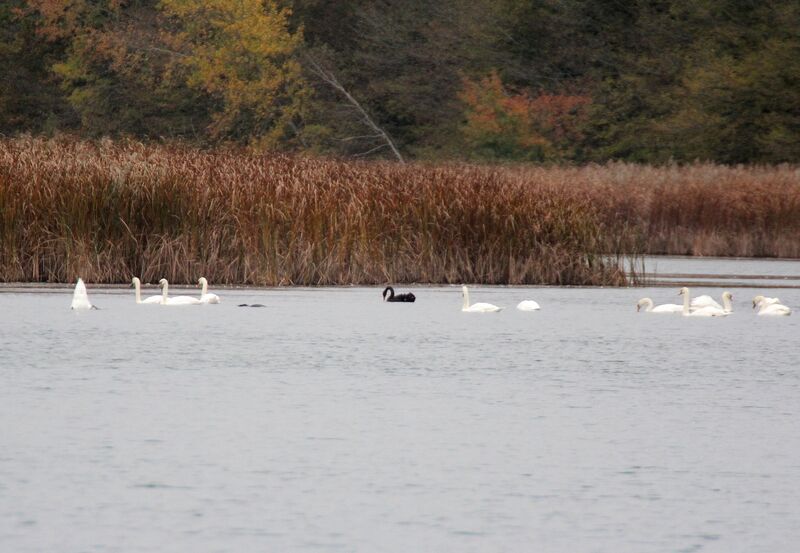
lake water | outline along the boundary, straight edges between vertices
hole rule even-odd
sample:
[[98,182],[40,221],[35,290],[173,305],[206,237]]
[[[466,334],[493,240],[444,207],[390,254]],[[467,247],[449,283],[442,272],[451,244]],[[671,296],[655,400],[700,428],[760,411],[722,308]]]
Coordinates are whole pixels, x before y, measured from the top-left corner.
[[[416,304],[382,304],[379,288],[220,290],[224,304],[193,307],[137,306],[129,291],[89,288],[99,311],[71,312],[69,290],[25,290],[0,292],[0,550],[14,552],[356,551],[361,552],[795,552],[800,539],[800,316],[759,319],[749,307],[754,288],[732,288],[736,312],[728,318],[700,320],[635,312],[635,302],[645,295],[662,302],[679,302],[675,288],[618,289],[473,287],[472,299],[509,307],[499,314],[462,314],[458,287],[415,288]],[[800,289],[770,290],[791,306],[800,307]],[[541,302],[541,312],[521,313],[512,307],[523,298]],[[264,309],[235,307],[244,301],[266,304]],[[695,288],[693,294],[722,292],[719,288]]]

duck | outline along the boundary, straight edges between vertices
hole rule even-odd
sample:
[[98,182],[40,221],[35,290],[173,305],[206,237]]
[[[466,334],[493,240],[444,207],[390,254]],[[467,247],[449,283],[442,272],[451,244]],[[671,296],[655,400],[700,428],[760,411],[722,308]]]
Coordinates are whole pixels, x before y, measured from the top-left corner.
[[201,287],[201,291],[200,302],[206,304],[220,304],[220,297],[216,294],[212,293],[208,293],[208,283],[206,277],[201,277],[198,279],[198,283]]
[[503,308],[489,303],[477,303],[470,305],[469,294],[467,286],[463,284],[462,289],[463,302],[462,307],[462,312],[475,313],[500,312]]
[[[382,293],[383,301],[388,302],[402,302],[411,303],[415,302],[415,296],[412,292],[395,295],[395,291],[391,286],[387,286]],[[387,298],[387,293],[389,294]]]
[[193,305],[199,305],[203,303],[198,298],[187,296],[182,296],[168,297],[168,281],[163,277],[159,282],[159,284],[162,288],[162,305],[174,306]]
[[161,295],[151,296],[143,300],[141,298],[141,283],[139,278],[134,276],[132,279],[132,285],[135,289],[135,300],[137,304],[161,304],[163,300],[163,296]]
[[673,304],[663,304],[656,306],[651,298],[647,297],[639,300],[636,305],[638,313],[643,308],[645,312],[660,313],[680,313],[683,309],[683,305]]

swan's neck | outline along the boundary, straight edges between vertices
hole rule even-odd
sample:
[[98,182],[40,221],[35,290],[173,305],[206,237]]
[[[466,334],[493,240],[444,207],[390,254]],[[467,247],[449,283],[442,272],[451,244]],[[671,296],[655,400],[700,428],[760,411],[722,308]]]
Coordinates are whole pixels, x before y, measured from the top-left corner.
[[469,293],[467,289],[463,289],[463,304],[462,308],[464,309],[468,309],[470,304],[469,297]]
[[165,304],[168,298],[168,283],[164,283],[162,291],[162,300]]
[[137,280],[134,281],[135,293],[135,297],[136,303],[141,303],[141,301],[140,282]]
[[644,298],[646,299],[642,302],[644,303],[645,311],[648,312],[652,311],[654,304],[653,300],[649,298]]
[[208,290],[208,284],[206,280],[202,281],[202,286],[201,295],[206,295]]
[[688,293],[683,294],[683,307],[682,314],[685,315],[689,315],[690,313],[690,293],[686,292]]

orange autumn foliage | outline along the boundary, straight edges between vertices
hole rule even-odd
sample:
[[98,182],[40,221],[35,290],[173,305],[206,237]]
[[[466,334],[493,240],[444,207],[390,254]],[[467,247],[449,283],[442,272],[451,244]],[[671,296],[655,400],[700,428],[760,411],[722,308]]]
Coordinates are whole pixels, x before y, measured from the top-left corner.
[[480,157],[499,158],[512,158],[541,161],[558,160],[575,156],[575,146],[582,138],[581,127],[586,120],[591,100],[588,96],[541,93],[535,97],[528,91],[513,93],[506,89],[497,72],[493,71],[490,75],[477,81],[464,79],[464,88],[460,96],[466,107],[466,121],[462,129],[466,141],[480,153]]

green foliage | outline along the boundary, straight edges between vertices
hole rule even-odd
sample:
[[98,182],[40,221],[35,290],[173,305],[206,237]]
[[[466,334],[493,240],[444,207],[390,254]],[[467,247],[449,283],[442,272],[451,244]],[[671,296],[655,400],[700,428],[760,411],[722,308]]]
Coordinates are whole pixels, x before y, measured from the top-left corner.
[[[0,133],[72,131],[86,136],[125,135],[154,139],[178,138],[204,144],[231,141],[265,148],[359,157],[389,155],[384,132],[408,158],[477,158],[577,162],[614,159],[657,163],[705,160],[728,163],[797,162],[800,155],[800,5],[794,0],[693,0],[622,2],[615,0],[376,0],[5,0],[0,7]],[[471,84],[484,82],[488,74],[496,79],[479,94]],[[312,59],[326,69],[322,74],[308,62]],[[491,126],[486,119],[487,109],[495,114]],[[580,109],[571,102],[581,97]]]
[[186,54],[182,61],[190,70],[188,84],[193,88],[204,91],[219,102],[220,109],[214,113],[213,136],[230,137],[276,147],[291,136],[291,122],[301,114],[306,93],[299,65],[293,57],[302,42],[302,32],[291,33],[287,27],[290,11],[269,0],[162,0],[161,7],[178,21],[179,31],[177,38]]
[[0,90],[0,133],[7,134],[23,131],[49,132],[58,127],[67,128],[74,123],[73,115],[48,68],[57,59],[59,46],[41,40],[36,34],[40,19],[36,14],[25,11],[26,3],[22,0],[9,0],[0,4]]

